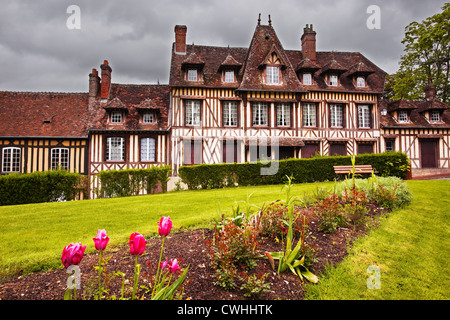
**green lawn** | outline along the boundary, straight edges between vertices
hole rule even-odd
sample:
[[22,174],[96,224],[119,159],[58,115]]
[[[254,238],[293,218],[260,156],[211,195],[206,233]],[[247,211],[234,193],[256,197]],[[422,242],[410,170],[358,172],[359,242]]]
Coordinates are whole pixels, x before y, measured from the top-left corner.
[[[218,216],[219,203],[223,211],[230,212],[233,202],[246,200],[248,194],[253,193],[250,203],[259,204],[279,199],[284,196],[281,185],[273,186],[246,187],[200,191],[186,191],[118,199],[104,199],[70,202],[0,207],[0,277],[7,277],[21,270],[31,271],[57,267],[61,267],[60,257],[63,247],[71,242],[81,242],[88,245],[87,252],[94,252],[93,240],[98,229],[106,229],[111,239],[110,246],[126,244],[130,234],[137,231],[148,237],[157,231],[157,222],[161,216],[170,216],[176,228],[209,226],[210,220]],[[450,181],[407,181],[414,196],[413,203],[409,207],[394,212],[381,221],[379,228],[372,230],[368,236],[357,241],[352,248],[348,257],[336,268],[329,268],[326,275],[321,275],[321,284],[308,286],[307,299],[450,299],[450,282],[448,262],[450,258],[449,222],[450,214]],[[366,271],[370,265],[377,265],[381,271],[381,289],[368,289],[366,283],[370,275]],[[293,192],[300,196],[315,191],[317,187],[325,187],[331,190],[334,183],[295,184]]]
[[[223,212],[231,212],[231,207],[235,201],[245,201],[248,195],[252,194],[250,203],[261,205],[263,202],[277,200],[284,195],[281,191],[282,185],[270,186],[245,187],[199,191],[184,191],[125,198],[103,199],[57,203],[50,203],[0,207],[0,279],[21,270],[34,271],[61,266],[60,257],[63,247],[71,242],[81,242],[88,245],[86,252],[91,252],[95,250],[92,239],[96,234],[98,229],[106,229],[108,235],[111,239],[109,247],[126,243],[131,233],[138,232],[147,236],[157,232],[157,223],[161,216],[170,216],[174,224],[174,228],[207,227],[213,218],[219,217],[219,204]],[[293,187],[301,194],[316,190],[317,184],[304,184]],[[332,182],[320,185],[332,186]]]

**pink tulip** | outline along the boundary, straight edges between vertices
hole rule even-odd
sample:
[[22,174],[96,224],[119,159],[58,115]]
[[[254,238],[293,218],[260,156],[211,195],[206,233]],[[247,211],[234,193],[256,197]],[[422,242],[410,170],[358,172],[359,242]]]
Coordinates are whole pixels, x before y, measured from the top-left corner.
[[170,273],[174,274],[175,273],[178,271],[179,267],[178,262],[177,264],[177,259],[171,259],[169,263],[169,269]]
[[165,261],[161,263],[160,268],[163,269],[167,267],[168,264],[167,257]]
[[83,257],[84,253],[85,250],[87,246],[82,246],[82,244],[80,243],[71,243],[63,249],[62,255],[61,258],[63,265],[67,268],[71,265],[78,265],[81,261]]
[[145,250],[147,241],[145,239],[142,235],[137,232],[132,234],[131,234],[129,242],[130,248],[130,253],[133,255],[141,255]]
[[172,222],[170,219],[170,217],[165,217],[163,216],[158,223],[159,227],[159,235],[163,237],[166,237],[170,233],[172,226]]
[[99,229],[95,238],[93,238],[94,243],[97,250],[105,250],[106,247],[110,239],[107,235],[106,232],[107,231],[103,229],[101,230]]

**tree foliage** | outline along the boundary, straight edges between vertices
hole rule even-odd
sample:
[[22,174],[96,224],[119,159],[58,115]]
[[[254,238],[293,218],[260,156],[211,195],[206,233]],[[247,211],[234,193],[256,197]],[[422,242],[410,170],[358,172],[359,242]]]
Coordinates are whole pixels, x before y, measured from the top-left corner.
[[420,23],[416,22],[410,23],[405,29],[405,35],[402,41],[405,47],[403,56],[401,56],[400,65],[398,72],[387,77],[385,95],[386,98],[400,99],[400,98],[411,99],[417,99],[424,98],[424,90],[429,78],[436,89],[436,98],[446,103],[449,103],[449,75],[450,53],[450,3],[446,3],[442,8],[442,12],[434,15],[426,19]]

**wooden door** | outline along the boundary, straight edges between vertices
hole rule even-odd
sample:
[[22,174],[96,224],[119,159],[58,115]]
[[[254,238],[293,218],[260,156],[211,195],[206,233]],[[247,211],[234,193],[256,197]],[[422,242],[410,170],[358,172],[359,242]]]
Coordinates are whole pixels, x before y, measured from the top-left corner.
[[346,149],[346,145],[341,143],[332,143],[331,145],[330,143],[329,154],[331,156],[344,156],[347,154]]
[[357,149],[358,147],[358,154],[374,153],[373,152],[373,144],[369,143],[359,143]]
[[319,153],[319,144],[315,143],[305,143],[305,144],[302,148],[302,158],[310,158],[317,153]]
[[422,168],[437,168],[437,141],[435,140],[420,140],[421,152]]

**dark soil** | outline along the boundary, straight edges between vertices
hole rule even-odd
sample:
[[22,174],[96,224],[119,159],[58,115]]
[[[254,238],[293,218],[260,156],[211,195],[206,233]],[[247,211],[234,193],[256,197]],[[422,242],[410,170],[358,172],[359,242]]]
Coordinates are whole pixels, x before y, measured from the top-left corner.
[[[212,239],[213,231],[208,229],[199,229],[195,230],[181,230],[168,236],[165,242],[163,257],[169,259],[177,258],[181,267],[190,266],[185,283],[183,299],[198,300],[240,300],[247,299],[238,287],[231,291],[226,291],[214,285],[214,271],[210,265],[210,261],[207,255],[206,239]],[[55,270],[30,274],[9,279],[0,284],[0,300],[63,300],[68,276],[64,268]],[[337,265],[347,254],[348,248],[356,238],[363,236],[366,230],[366,225],[350,226],[346,228],[340,228],[333,234],[326,234],[318,231],[317,221],[313,219],[309,225],[310,235],[309,242],[317,245],[320,249],[317,256],[317,261],[308,269],[319,276],[327,264]],[[272,270],[267,259],[259,259],[257,267],[250,272],[261,273],[271,273],[267,280],[271,285],[271,292],[264,294],[261,298],[267,300],[279,299],[300,300],[304,298],[304,285],[297,276],[288,270],[282,274],[278,274]],[[82,288],[77,291],[78,298],[92,299],[98,284],[97,272],[93,267],[98,264],[98,254],[90,254],[85,256],[80,264]],[[134,257],[130,255],[128,245],[121,248],[107,248],[103,256],[109,258],[107,269],[108,274],[118,271],[125,273],[127,278],[132,281],[134,270]],[[150,270],[153,270],[158,262],[161,245],[161,237],[149,239],[145,253],[138,258],[141,268],[140,285],[149,286]],[[266,238],[260,240],[259,251],[281,251],[281,245]],[[121,279],[117,277],[110,280],[110,294],[120,297]],[[384,210],[372,207],[369,216],[384,214]],[[150,296],[141,289],[140,296],[144,295],[144,300]],[[126,284],[126,293],[130,296],[131,286]]]

